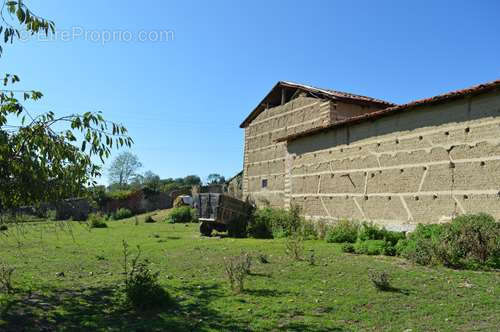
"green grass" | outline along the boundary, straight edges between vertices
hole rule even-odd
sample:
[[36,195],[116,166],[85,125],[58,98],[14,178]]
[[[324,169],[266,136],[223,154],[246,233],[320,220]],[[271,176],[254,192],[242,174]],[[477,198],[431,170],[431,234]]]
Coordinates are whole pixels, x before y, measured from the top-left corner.
[[[261,331],[278,330],[301,331],[405,331],[469,331],[473,330],[494,331],[500,324],[500,273],[464,271],[416,266],[397,258],[343,254],[339,245],[313,240],[305,242],[305,251],[314,250],[316,263],[312,266],[306,261],[293,262],[285,253],[285,240],[234,239],[221,237],[200,238],[197,224],[144,223],[145,214],[137,227],[133,218],[119,221],[109,221],[106,229],[90,229],[75,222],[70,223],[71,233],[60,229],[57,222],[27,224],[21,230],[11,226],[8,231],[0,233],[1,260],[16,267],[15,285],[20,291],[15,295],[0,295],[0,331],[40,330],[77,331],[81,330],[130,331]],[[126,240],[133,251],[140,244],[144,258],[151,260],[153,269],[161,271],[160,283],[171,295],[173,302],[169,307],[147,312],[138,312],[124,306],[118,291],[123,284],[122,265],[122,240]],[[237,255],[243,251],[268,255],[269,265],[254,261],[251,274],[245,282],[245,292],[234,296],[224,275],[223,256]],[[384,293],[375,289],[369,276],[371,270],[389,272],[392,290]],[[153,216],[161,222],[165,211]]]

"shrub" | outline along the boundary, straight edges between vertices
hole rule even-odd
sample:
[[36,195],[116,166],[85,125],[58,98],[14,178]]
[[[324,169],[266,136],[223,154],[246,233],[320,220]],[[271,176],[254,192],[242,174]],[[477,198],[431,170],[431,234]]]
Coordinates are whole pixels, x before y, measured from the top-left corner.
[[355,251],[354,245],[350,243],[343,243],[341,247],[341,251],[347,253],[354,253]]
[[294,235],[287,237],[285,241],[286,249],[286,253],[293,259],[297,261],[299,261],[303,259],[304,247],[304,240],[302,236],[297,234],[294,234]]
[[135,308],[140,309],[149,309],[167,304],[169,300],[169,295],[158,283],[159,272],[152,272],[149,268],[149,262],[146,260],[140,260],[141,251],[139,245],[137,255],[133,258],[129,265],[129,255],[130,255],[126,241],[123,241],[123,251],[124,261],[123,263],[125,279],[125,295],[128,303]]
[[327,233],[330,227],[329,228],[328,222],[323,219],[320,219],[316,221],[315,226],[317,237],[317,238],[322,240],[325,239]]
[[292,206],[290,210],[281,209],[277,209],[269,207],[262,208],[255,211],[248,225],[247,231],[250,236],[256,238],[279,238],[291,236],[293,234],[301,231],[301,227],[305,223],[305,219],[300,216],[300,208],[297,206]]
[[103,217],[101,214],[97,213],[93,213],[89,215],[88,220],[88,224],[89,228],[106,228],[108,227],[106,223],[103,221]]
[[305,240],[311,240],[318,239],[318,234],[315,223],[310,221],[306,221],[304,220],[301,227],[300,232],[302,236],[303,236]]
[[224,258],[224,264],[226,275],[230,284],[231,290],[236,293],[241,293],[244,289],[244,280],[246,276],[250,273],[251,264],[251,260],[249,255],[245,253],[241,254],[242,255],[232,257]]
[[6,264],[2,262],[0,264],[0,290],[6,293],[11,293],[15,290],[14,289],[12,281],[12,277],[15,270],[15,268]]
[[171,209],[167,216],[166,221],[173,223],[184,223],[197,222],[196,211],[197,210],[193,209],[188,206],[182,206],[175,208]]
[[264,208],[256,210],[249,223],[247,229],[248,235],[255,238],[273,238],[272,224],[274,209],[270,208]]
[[388,273],[384,272],[370,272],[369,277],[376,289],[380,291],[389,291],[393,289],[390,284],[390,277]]
[[228,223],[228,236],[238,238],[242,238],[246,237],[247,233],[247,219],[241,217],[237,217],[233,219]]
[[57,211],[55,210],[48,210],[46,213],[46,218],[51,221],[55,221],[57,218]]
[[474,269],[482,266],[496,268],[500,268],[500,224],[496,222],[494,218],[486,214],[481,214],[471,215],[464,215],[454,218],[450,224],[444,224],[440,238],[435,247],[435,253],[437,257],[444,265],[457,268],[470,268]]
[[156,220],[154,219],[153,218],[150,214],[144,221],[146,223],[156,223]]
[[316,265],[316,259],[315,252],[314,250],[310,250],[309,254],[307,255],[306,259],[309,264],[309,265],[313,266]]
[[329,243],[355,243],[358,235],[358,230],[359,226],[354,222],[347,220],[340,220],[329,229],[326,233],[325,240]]
[[374,255],[378,255],[383,254],[386,247],[388,245],[386,241],[382,240],[368,240],[364,241],[359,241],[354,244],[354,250],[356,254]]
[[113,215],[113,219],[118,220],[129,218],[133,216],[133,215],[132,211],[126,208],[119,208]]
[[268,264],[269,262],[267,255],[261,253],[257,255],[257,258],[261,264]]
[[429,265],[437,262],[435,255],[435,249],[436,245],[440,240],[443,229],[443,225],[434,224],[426,225],[418,224],[415,231],[410,234],[407,240],[401,239],[403,240],[398,241],[396,248],[398,254],[407,259],[415,263],[422,265]]
[[407,238],[404,232],[390,231],[384,228],[379,228],[376,224],[368,223],[364,222],[360,228],[358,237],[360,241],[371,240],[384,240],[394,246],[398,243],[399,240]]

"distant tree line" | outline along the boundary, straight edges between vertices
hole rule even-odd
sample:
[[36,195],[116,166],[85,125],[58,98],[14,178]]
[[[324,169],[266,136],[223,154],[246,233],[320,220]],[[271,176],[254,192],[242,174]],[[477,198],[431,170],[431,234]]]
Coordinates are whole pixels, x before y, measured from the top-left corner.
[[[173,190],[204,184],[202,180],[198,175],[188,175],[184,177],[174,178],[167,178],[161,179],[160,176],[149,170],[143,173],[138,172],[143,167],[137,156],[129,152],[123,152],[114,159],[108,171],[109,183],[111,184],[106,188],[110,192],[136,190],[145,188],[155,192],[169,192]],[[224,176],[216,173],[213,173],[207,176],[206,184],[224,184],[226,181]]]

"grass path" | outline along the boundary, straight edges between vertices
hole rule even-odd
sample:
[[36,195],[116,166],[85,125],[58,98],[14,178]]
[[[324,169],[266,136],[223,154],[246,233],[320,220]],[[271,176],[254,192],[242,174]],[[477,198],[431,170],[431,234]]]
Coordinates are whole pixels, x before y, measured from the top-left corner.
[[[319,241],[305,241],[306,253],[314,251],[316,263],[312,266],[306,261],[294,262],[285,253],[285,243],[281,240],[234,239],[217,237],[205,238],[199,236],[198,225],[169,224],[161,222],[144,224],[142,215],[140,225],[134,226],[134,219],[108,222],[109,228],[89,230],[77,223],[71,223],[71,232],[61,230],[53,223],[25,225],[22,230],[10,229],[0,235],[0,247],[3,261],[16,267],[15,282],[20,291],[16,296],[0,295],[1,314],[0,327],[1,331],[44,330],[76,331],[81,330],[126,331],[282,331],[496,331],[500,323],[500,273],[463,271],[415,266],[399,258],[358,256],[341,253],[339,246]],[[135,252],[137,244],[141,247],[143,257],[150,260],[154,269],[161,271],[160,280],[175,301],[171,307],[153,312],[139,313],[123,307],[117,291],[123,282],[122,267],[122,243],[124,239]],[[254,261],[251,274],[246,281],[244,294],[232,295],[224,276],[223,257],[243,252],[266,254],[270,263],[264,264]],[[390,272],[394,292],[379,292],[372,285],[368,276],[370,270]],[[163,219],[164,212],[154,218]]]

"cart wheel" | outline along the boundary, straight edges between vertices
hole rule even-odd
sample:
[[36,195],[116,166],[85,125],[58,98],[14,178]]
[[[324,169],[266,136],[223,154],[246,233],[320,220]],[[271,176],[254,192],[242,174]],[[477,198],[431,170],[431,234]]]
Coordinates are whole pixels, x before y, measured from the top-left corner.
[[200,232],[203,236],[207,236],[207,237],[211,235],[212,231],[212,229],[211,225],[205,222],[202,222],[200,226]]

